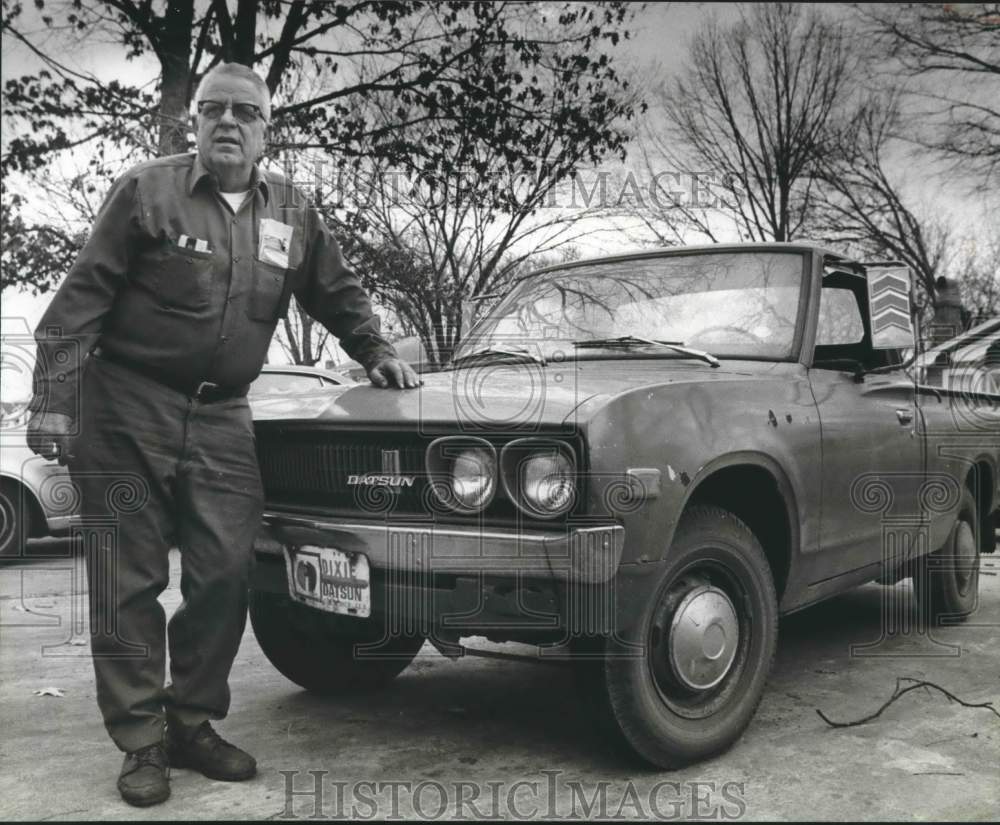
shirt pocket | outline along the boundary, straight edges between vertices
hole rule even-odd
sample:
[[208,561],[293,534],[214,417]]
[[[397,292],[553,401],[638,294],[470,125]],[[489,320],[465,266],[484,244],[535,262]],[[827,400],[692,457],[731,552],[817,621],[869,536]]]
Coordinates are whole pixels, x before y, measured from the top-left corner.
[[158,254],[153,266],[155,294],[160,305],[168,309],[183,310],[203,310],[209,305],[213,279],[213,266],[214,256],[209,252],[198,252],[173,246],[169,246]]
[[273,322],[286,315],[291,296],[291,270],[280,266],[262,261],[254,256],[252,286],[247,305],[247,315],[252,320],[262,322]]

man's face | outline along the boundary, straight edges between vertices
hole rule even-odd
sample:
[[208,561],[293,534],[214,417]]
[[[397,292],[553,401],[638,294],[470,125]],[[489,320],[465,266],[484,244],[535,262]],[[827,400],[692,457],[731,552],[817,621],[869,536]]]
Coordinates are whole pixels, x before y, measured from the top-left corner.
[[[253,165],[263,153],[267,125],[260,117],[247,124],[236,117],[228,105],[221,116],[213,119],[201,114],[195,116],[198,151],[203,163],[215,173],[226,175],[236,172],[248,175]],[[250,80],[222,75],[211,79],[203,89],[199,101],[214,101],[224,104],[250,103],[263,110],[265,103],[255,85]]]

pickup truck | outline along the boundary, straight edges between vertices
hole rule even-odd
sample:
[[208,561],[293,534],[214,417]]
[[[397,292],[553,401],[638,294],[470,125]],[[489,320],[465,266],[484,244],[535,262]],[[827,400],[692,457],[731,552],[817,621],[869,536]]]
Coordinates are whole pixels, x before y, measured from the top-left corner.
[[426,375],[419,390],[390,392],[363,385],[316,397],[287,416],[256,422],[257,446],[267,505],[255,552],[249,615],[262,649],[279,671],[307,690],[330,694],[373,690],[398,676],[426,642],[456,658],[468,637],[536,645],[539,660],[566,661],[609,735],[648,764],[669,769],[720,753],[742,734],[759,704],[778,641],[778,618],[872,580],[890,585],[912,576],[914,586],[887,589],[925,623],[962,620],[976,611],[980,554],[992,552],[1000,457],[1000,397],[924,386],[910,366],[917,341],[911,320],[909,272],[895,264],[863,264],[810,244],[743,244],[671,248],[567,263],[526,276],[472,329],[446,370]]

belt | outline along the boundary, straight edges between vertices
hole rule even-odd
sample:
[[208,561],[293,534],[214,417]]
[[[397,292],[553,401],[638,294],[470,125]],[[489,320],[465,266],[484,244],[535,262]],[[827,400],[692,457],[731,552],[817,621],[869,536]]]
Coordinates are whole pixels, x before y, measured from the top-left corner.
[[122,356],[99,349],[94,352],[94,356],[130,370],[201,403],[213,403],[246,396],[249,389],[249,384],[236,387],[228,387],[207,381],[194,382],[181,380],[160,370]]

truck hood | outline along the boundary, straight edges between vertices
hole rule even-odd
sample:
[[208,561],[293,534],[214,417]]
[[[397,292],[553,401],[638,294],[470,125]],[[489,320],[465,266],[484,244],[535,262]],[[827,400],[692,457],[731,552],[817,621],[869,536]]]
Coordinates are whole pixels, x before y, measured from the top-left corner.
[[562,425],[575,411],[589,414],[616,395],[645,387],[722,381],[751,380],[789,365],[746,361],[726,361],[720,368],[678,359],[617,358],[608,360],[571,361],[543,366],[536,364],[492,364],[423,375],[424,386],[414,390],[382,390],[367,383],[294,397],[263,398],[252,401],[255,420],[306,420],[334,424],[410,427],[472,425],[477,428],[500,429],[517,425]]

